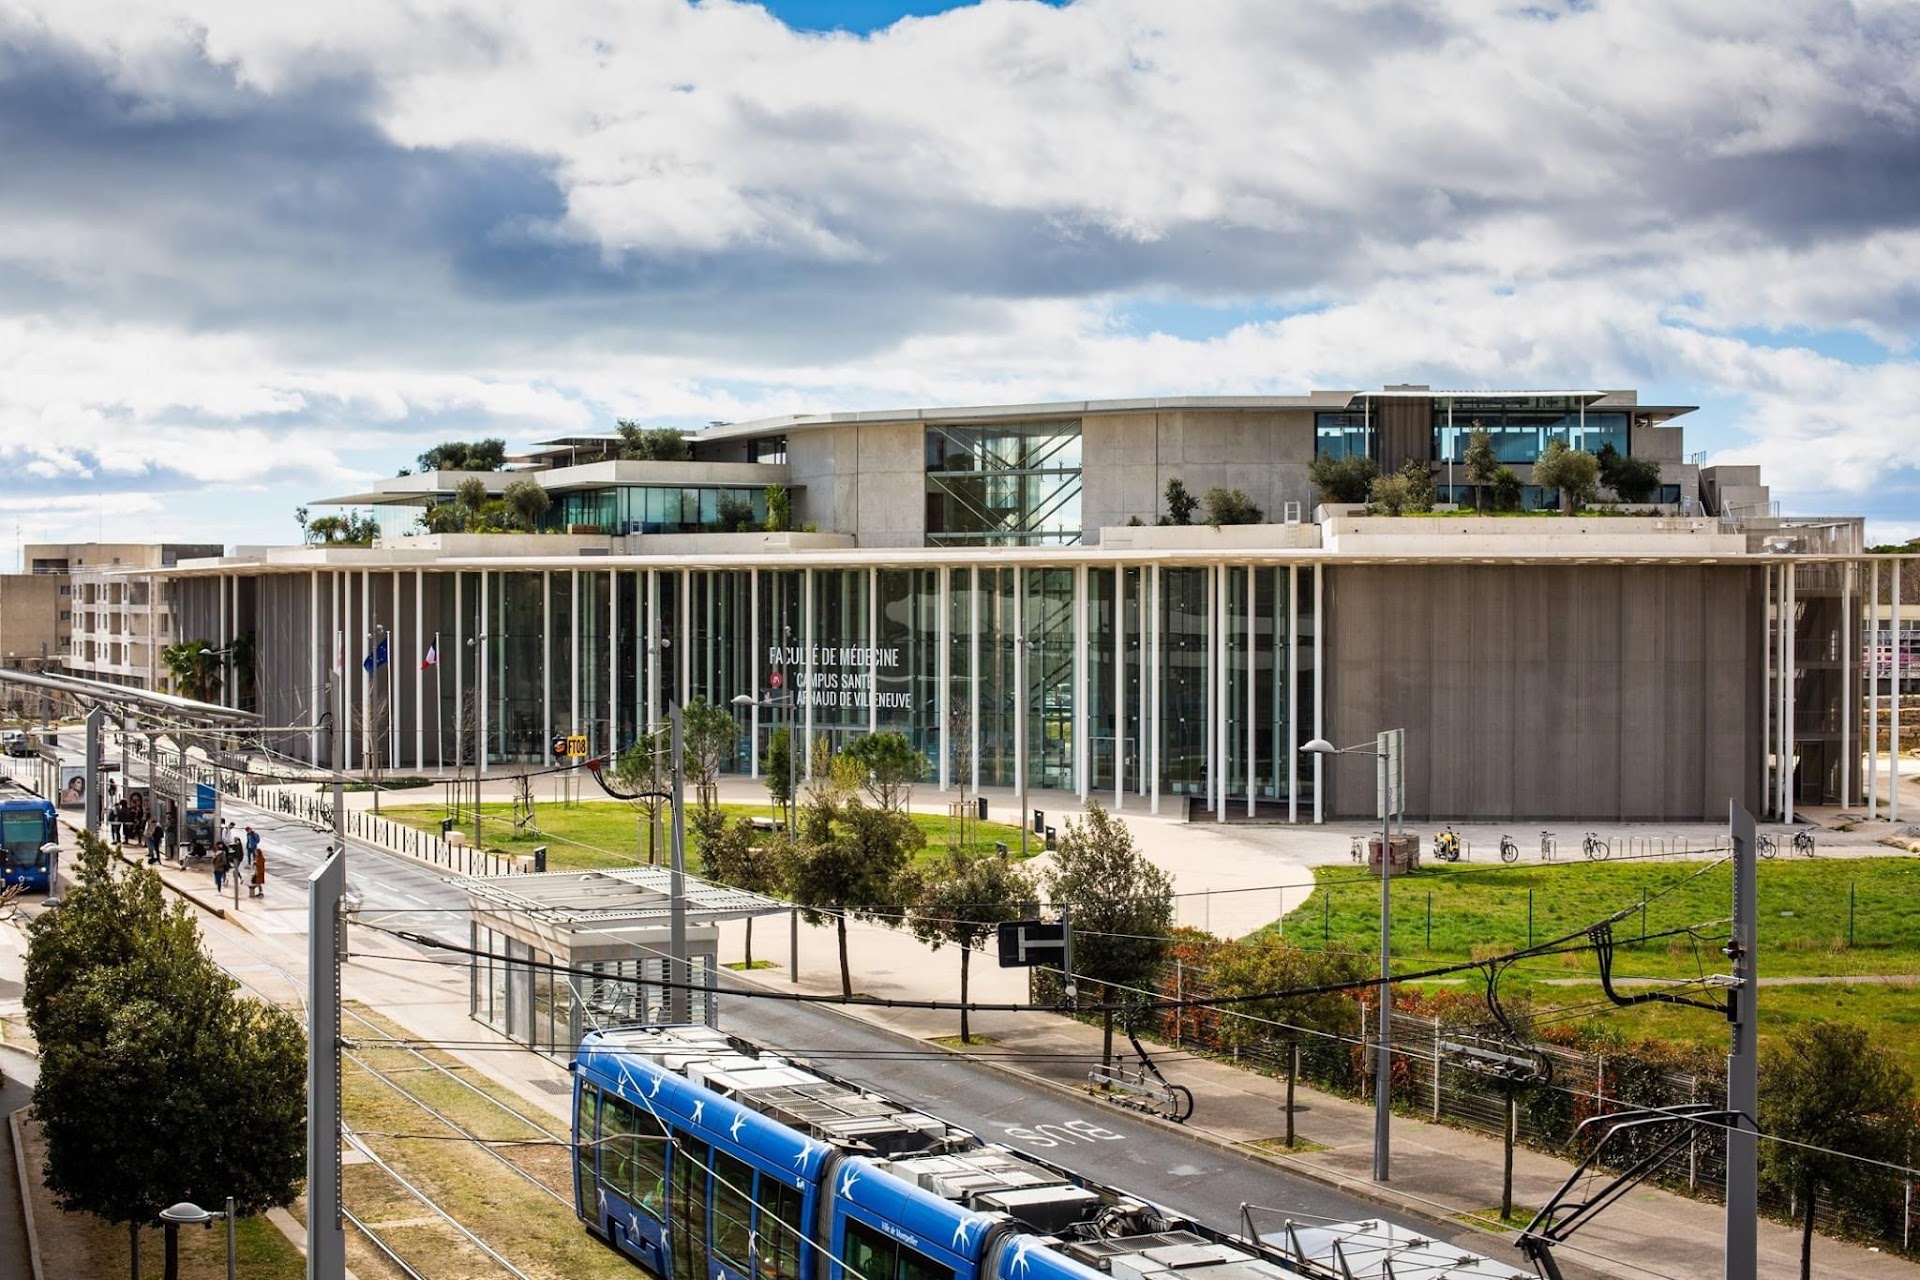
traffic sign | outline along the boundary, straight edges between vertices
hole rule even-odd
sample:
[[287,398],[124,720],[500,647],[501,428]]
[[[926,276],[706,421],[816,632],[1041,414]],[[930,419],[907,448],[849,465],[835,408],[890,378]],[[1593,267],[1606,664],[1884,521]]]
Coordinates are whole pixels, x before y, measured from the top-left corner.
[[582,759],[587,755],[588,747],[588,739],[586,735],[574,734],[566,737],[566,755],[572,759]]
[[997,933],[999,967],[1031,967],[1039,965],[1064,966],[1066,943],[1066,923],[1037,920],[1000,922]]
[[784,681],[783,673],[777,670],[770,673],[770,688],[777,690],[783,687]]

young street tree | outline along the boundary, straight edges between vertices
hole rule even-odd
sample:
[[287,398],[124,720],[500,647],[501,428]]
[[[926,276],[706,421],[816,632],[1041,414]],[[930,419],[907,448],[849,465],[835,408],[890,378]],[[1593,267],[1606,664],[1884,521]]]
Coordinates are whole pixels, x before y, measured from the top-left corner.
[[781,725],[772,730],[761,762],[762,778],[770,799],[784,820],[793,797],[792,786],[795,763],[792,758],[792,734],[789,726]]
[[1560,491],[1562,515],[1572,516],[1581,508],[1591,503],[1597,492],[1599,463],[1593,454],[1571,449],[1560,439],[1550,441],[1534,465],[1534,479],[1536,483]]
[[[31,925],[24,1004],[42,1056],[33,1104],[47,1143],[46,1182],[63,1207],[126,1224],[136,1253],[139,1226],[182,1199],[211,1205],[232,1194],[238,1210],[251,1214],[293,1200],[305,1159],[305,1038],[296,1017],[274,1005],[237,995],[237,985],[202,951],[194,918],[183,904],[164,905],[158,878],[143,867],[114,875],[107,845],[82,834],[75,882],[60,911],[43,914]],[[169,1275],[176,1266],[169,1237]]]
[[717,781],[720,772],[737,746],[738,726],[730,709],[697,698],[682,709],[682,721],[685,768],[688,780],[695,784],[698,803],[705,808],[713,808],[717,803]]
[[1899,1181],[1883,1163],[1908,1164],[1917,1127],[1914,1081],[1883,1046],[1873,1044],[1864,1028],[1849,1024],[1815,1021],[1795,1027],[1763,1054],[1759,1125],[1762,1132],[1787,1141],[1761,1143],[1763,1170],[1784,1189],[1792,1191],[1802,1218],[1801,1279],[1809,1280],[1816,1205],[1821,1195],[1858,1203],[1884,1197],[1897,1202]]
[[1475,420],[1471,425],[1464,457],[1467,478],[1474,487],[1475,512],[1483,510],[1483,501],[1487,488],[1495,483],[1500,467],[1490,434]]
[[809,924],[819,924],[831,917],[836,926],[843,997],[853,992],[847,946],[847,918],[868,918],[896,906],[911,852],[925,842],[922,834],[906,815],[867,805],[850,794],[844,780],[831,786],[821,783],[817,780],[801,810],[797,838],[783,847],[779,856],[782,884]]
[[[1112,988],[1146,988],[1153,982],[1166,958],[1173,919],[1172,884],[1166,872],[1143,856],[1125,824],[1091,799],[1081,820],[1068,819],[1043,886],[1054,907],[1071,911],[1076,975],[1102,986],[1101,1003],[1111,1003]],[[1112,1062],[1113,1014],[1109,1009],[1104,1018],[1104,1062]]]
[[891,811],[903,811],[910,800],[912,786],[925,777],[925,759],[903,734],[893,730],[862,735],[845,748],[843,755],[858,764],[863,771],[862,785],[877,805]]
[[971,953],[995,933],[999,923],[1022,918],[1024,905],[1036,896],[1033,880],[1005,857],[953,849],[931,870],[912,875],[905,895],[908,924],[915,936],[938,950],[943,943],[954,943],[960,950],[960,1023],[962,1043],[971,1043],[968,1001]]
[[655,835],[659,816],[671,787],[671,755],[669,732],[663,729],[645,734],[630,748],[618,757],[608,772],[611,781],[622,792],[633,797],[626,801],[636,814],[638,825],[637,847],[645,848],[647,864],[652,865],[658,862]]
[[[696,808],[689,818],[700,841],[700,867],[702,876],[712,882],[763,895],[773,895],[780,890],[780,864],[775,851],[755,844],[760,835],[746,818],[728,822],[720,809]],[[752,944],[754,919],[750,914],[745,921],[744,962],[749,971],[753,967]]]

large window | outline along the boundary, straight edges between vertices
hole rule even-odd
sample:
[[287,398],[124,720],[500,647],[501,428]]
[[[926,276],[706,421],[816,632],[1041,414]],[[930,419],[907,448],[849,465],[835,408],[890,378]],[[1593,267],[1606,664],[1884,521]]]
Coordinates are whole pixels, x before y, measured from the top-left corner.
[[1503,464],[1529,464],[1538,458],[1551,440],[1559,439],[1571,448],[1596,453],[1609,444],[1621,455],[1629,453],[1628,424],[1626,412],[1587,410],[1583,415],[1579,397],[1537,396],[1506,399],[1477,398],[1437,399],[1433,402],[1434,458],[1441,462],[1463,463],[1470,434],[1477,427],[1489,433],[1497,460]]
[[1315,455],[1339,459],[1373,456],[1372,433],[1365,414],[1361,412],[1320,412],[1315,414]]
[[973,426],[930,426],[925,434],[926,534],[929,546],[1018,545],[1069,545],[1081,542],[1081,424],[1077,418],[1051,421]]
[[848,1277],[858,1276],[861,1280],[952,1280],[954,1273],[911,1247],[901,1244],[858,1221],[850,1219],[846,1222],[843,1252]]

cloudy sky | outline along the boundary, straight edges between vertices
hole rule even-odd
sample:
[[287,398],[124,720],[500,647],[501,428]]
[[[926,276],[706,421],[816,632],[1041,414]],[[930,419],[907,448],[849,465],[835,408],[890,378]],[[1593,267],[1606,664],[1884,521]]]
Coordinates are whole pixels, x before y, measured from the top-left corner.
[[1920,535],[1920,7],[1903,0],[1534,0],[991,0],[957,7],[932,0],[330,0],[0,0],[0,522],[0,536],[291,541],[295,504],[392,472],[439,438],[497,433],[515,444],[629,418],[684,425],[786,412],[1132,395],[1283,392],[1413,381],[1448,387],[1638,387],[1651,402],[1697,404],[1689,442],[1718,460],[1758,461],[1789,512],[1866,511],[1876,539]]

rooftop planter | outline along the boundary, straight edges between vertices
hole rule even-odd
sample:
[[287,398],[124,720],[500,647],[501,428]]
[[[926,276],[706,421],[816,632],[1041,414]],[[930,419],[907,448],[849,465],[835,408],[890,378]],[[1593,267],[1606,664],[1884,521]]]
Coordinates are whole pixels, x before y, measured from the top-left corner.
[[1318,548],[1321,544],[1320,527],[1309,523],[1284,524],[1224,525],[1217,528],[1204,524],[1107,526],[1099,529],[1099,545],[1104,549],[1190,551],[1227,550],[1290,550]]
[[1409,514],[1401,517],[1333,514],[1321,522],[1322,541],[1327,550],[1346,554],[1406,556],[1541,555],[1742,555],[1747,549],[1744,535],[1727,530],[1713,518],[1670,516],[1560,516],[1546,512],[1538,517]]

